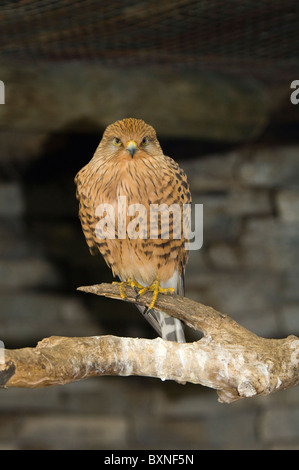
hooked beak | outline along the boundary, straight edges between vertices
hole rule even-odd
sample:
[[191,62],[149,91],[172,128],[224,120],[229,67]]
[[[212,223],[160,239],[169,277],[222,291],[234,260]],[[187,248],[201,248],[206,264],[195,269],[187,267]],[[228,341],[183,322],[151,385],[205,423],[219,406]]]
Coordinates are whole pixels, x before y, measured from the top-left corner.
[[137,143],[134,141],[132,140],[127,143],[126,149],[130,154],[133,159],[134,154],[138,149]]

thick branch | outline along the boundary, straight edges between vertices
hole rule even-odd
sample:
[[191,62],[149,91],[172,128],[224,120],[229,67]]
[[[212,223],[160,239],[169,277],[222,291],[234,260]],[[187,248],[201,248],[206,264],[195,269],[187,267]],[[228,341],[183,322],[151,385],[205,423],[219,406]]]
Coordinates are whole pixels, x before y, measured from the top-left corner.
[[[139,375],[199,384],[217,389],[220,401],[229,403],[240,398],[263,395],[299,384],[299,339],[293,336],[283,339],[266,339],[259,337],[236,323],[231,318],[203,305],[186,298],[159,295],[156,306],[160,309],[183,321],[191,327],[203,332],[205,336],[197,342],[184,344],[173,343],[159,338],[152,340],[109,336],[78,338],[53,337],[42,340],[35,348],[5,351],[5,363],[0,368],[0,385],[10,387],[39,387],[62,384],[93,376],[110,375]],[[79,290],[113,298],[120,298],[118,285],[102,284],[83,288]],[[136,294],[133,289],[127,288],[127,300],[136,303]],[[138,300],[140,305],[149,305],[152,296],[148,294]]]

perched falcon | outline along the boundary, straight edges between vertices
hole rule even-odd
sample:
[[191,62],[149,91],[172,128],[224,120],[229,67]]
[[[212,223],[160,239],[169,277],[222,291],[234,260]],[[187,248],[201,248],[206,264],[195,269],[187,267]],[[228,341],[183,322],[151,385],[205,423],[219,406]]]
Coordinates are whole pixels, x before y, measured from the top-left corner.
[[[92,254],[101,253],[114,275],[119,277],[121,295],[125,298],[125,286],[130,285],[138,289],[139,296],[149,290],[153,291],[153,300],[148,308],[137,306],[143,315],[164,339],[181,342],[186,341],[181,322],[154,308],[158,292],[171,291],[184,296],[184,277],[188,254],[183,227],[183,217],[175,217],[175,211],[168,213],[169,217],[164,218],[159,210],[160,206],[179,208],[180,216],[183,212],[183,204],[191,204],[191,195],[185,173],[174,160],[163,154],[154,129],[140,119],[128,118],[115,122],[107,127],[100,143],[91,161],[79,171],[75,178],[79,203],[79,215],[86,240]],[[114,233],[99,226],[100,218],[112,221],[110,227],[115,228]],[[134,225],[133,236],[129,236],[126,231],[130,223]],[[119,206],[120,200],[126,204],[120,210]],[[125,224],[121,232],[120,223]],[[105,209],[100,212],[99,207]],[[152,208],[155,214],[151,215]]]

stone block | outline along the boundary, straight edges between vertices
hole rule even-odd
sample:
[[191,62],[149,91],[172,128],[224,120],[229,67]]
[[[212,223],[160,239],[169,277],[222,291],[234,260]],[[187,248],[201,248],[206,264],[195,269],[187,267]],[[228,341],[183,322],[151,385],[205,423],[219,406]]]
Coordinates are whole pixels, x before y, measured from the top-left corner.
[[65,414],[32,415],[26,415],[12,420],[13,428],[12,433],[19,449],[67,450],[78,450],[121,449],[126,445],[127,439],[127,429],[128,425],[125,418],[118,416],[96,415]]
[[24,215],[24,207],[23,196],[21,188],[18,183],[0,183],[0,217],[16,217]]
[[199,418],[199,419],[207,413],[211,414],[221,412],[221,405],[217,400],[216,391],[200,386],[198,387],[191,384],[185,384],[183,392],[179,389],[175,390],[169,387],[170,382],[164,382],[167,383],[167,387],[158,386],[152,395],[152,408],[151,415],[157,417],[162,417],[168,420],[190,418],[188,419]]
[[299,191],[291,190],[284,190],[278,192],[277,197],[277,202],[278,212],[282,220],[286,222],[299,222]]
[[61,277],[57,269],[52,264],[45,260],[37,258],[21,258],[13,260],[0,260],[0,290],[17,289],[45,287],[56,287],[60,285],[61,281]]
[[204,243],[211,243],[237,240],[241,234],[242,221],[242,217],[268,215],[272,215],[272,210],[269,195],[267,191],[253,191],[247,190],[233,189],[230,191],[221,193],[201,194],[197,193],[193,194],[193,204],[203,204],[203,221]]
[[29,256],[35,251],[35,247],[31,245],[26,235],[26,230],[24,222],[18,218],[0,218],[0,258],[18,259],[20,257],[24,257]]
[[233,244],[222,243],[212,244],[208,249],[208,255],[211,262],[214,267],[221,268],[234,268],[241,267],[242,265],[239,252],[238,247]]
[[285,187],[294,189],[299,188],[299,146],[283,146],[281,147],[271,147],[261,148],[253,151],[249,157],[241,162],[238,169],[237,176],[243,184],[256,187],[281,188]]
[[255,410],[239,410],[238,413],[233,413],[230,409],[230,413],[224,413],[219,416],[215,416],[211,419],[207,419],[205,429],[207,436],[209,442],[213,443],[213,447],[217,449],[244,450],[259,449],[260,445],[256,436],[256,414]]
[[48,134],[47,132],[39,132],[35,130],[20,132],[6,130],[6,131],[1,130],[0,135],[0,161],[2,165],[7,163],[8,167],[12,162],[17,163],[23,162],[27,163],[41,155],[44,149],[44,147]]
[[289,441],[298,443],[299,435],[299,428],[298,424],[299,420],[299,406],[294,406],[290,407],[284,406],[277,407],[265,411],[261,417],[260,427],[261,426],[260,432],[262,440],[267,443],[275,443],[282,442],[286,443]]
[[24,197],[25,197],[27,213],[28,211],[31,217],[57,218],[60,217],[66,218],[67,217],[77,217],[79,205],[76,199],[76,190],[73,180],[70,178],[66,180],[62,183],[57,175],[57,180],[55,181],[43,183],[37,183],[26,185]]
[[279,289],[281,282],[280,276],[274,274],[266,271],[238,270],[231,270],[227,271],[210,269],[201,271],[199,270],[197,274],[186,272],[186,293],[192,298],[207,305],[210,305],[222,312],[234,317],[237,321],[244,313],[249,315],[254,312],[259,312],[264,311],[266,315],[276,305],[279,294]]
[[8,293],[1,293],[0,298],[0,308],[1,340],[7,345],[14,348],[21,346],[25,347],[33,344],[45,337],[53,335],[62,336],[85,336],[101,334],[101,328],[99,319],[99,315],[92,315],[83,303],[81,299],[73,297],[47,293],[30,293],[18,292],[18,295],[12,292]]
[[136,440],[139,445],[146,448],[162,449],[164,443],[164,449],[187,449],[191,450],[200,449],[241,449],[260,448],[255,435],[255,427],[256,417],[255,413],[245,411],[236,413],[222,413],[216,401],[214,405],[218,408],[219,416],[215,413],[211,414],[203,413],[195,419],[187,419],[183,417],[169,417],[166,419],[161,416],[154,417],[152,416],[147,420],[137,418],[134,424]]
[[269,191],[259,190],[237,189],[237,188],[230,191],[226,199],[226,210],[228,214],[240,216],[255,216],[268,215],[273,213]]
[[282,326],[278,318],[277,311],[276,307],[272,305],[267,308],[261,310],[257,309],[251,309],[250,306],[247,306],[247,312],[245,309],[239,314],[234,315],[234,319],[244,327],[256,334],[262,337],[267,338],[280,338],[285,336],[285,331]]
[[187,175],[191,190],[192,193],[214,191],[225,191],[231,188],[235,182],[234,173],[234,169],[238,160],[239,155],[235,152],[219,155],[215,154],[190,160],[185,159],[179,162]]
[[202,247],[202,248],[198,250],[194,250],[190,251],[188,263],[186,268],[190,274],[191,273],[196,274],[198,270],[201,270],[207,268],[207,263],[206,252],[205,247]]
[[227,203],[227,196],[222,194],[206,194],[200,195],[197,193],[193,195],[193,204],[203,204],[203,244],[215,242],[236,240],[239,236],[241,228],[241,221],[239,217],[230,213],[229,214]]
[[283,323],[285,331],[285,335],[287,336],[291,334],[297,335],[298,337],[299,333],[299,302],[297,303],[287,303],[283,304],[282,308],[281,319]]
[[[70,131],[82,128],[82,119],[87,124],[91,122],[92,133],[97,126],[99,131],[121,117],[139,117],[156,127],[158,135],[175,137],[211,139],[229,142],[247,141],[263,131],[268,122],[269,112],[271,108],[267,92],[261,83],[251,79],[232,80],[222,75],[208,74],[185,70],[175,73],[172,69],[147,67],[129,67],[124,74],[117,68],[107,67],[94,63],[67,62],[26,65],[9,64],[1,66],[1,78],[6,85],[6,105],[1,108],[0,126],[9,129],[27,131],[34,129],[40,132],[54,132],[67,127]],[[137,103],[142,103],[142,113],[136,113]]]
[[298,265],[299,261],[299,222],[287,223],[275,218],[266,218],[264,219],[254,219],[250,220],[246,223],[241,241],[241,246],[244,265],[250,267],[260,267],[270,268],[279,271],[289,270]]
[[49,217],[45,219],[36,217],[30,225],[30,236],[41,253],[46,253],[50,259],[58,260],[62,260],[65,265],[70,265],[74,266],[83,265],[87,266],[91,269],[105,266],[105,262],[101,256],[92,256],[89,252],[81,226],[79,218],[73,219],[68,219],[64,217],[53,218]]
[[284,274],[284,278],[282,286],[281,295],[284,300],[284,301],[299,302],[299,288],[298,290],[299,282],[299,269],[298,265],[296,265],[290,270]]
[[[114,376],[107,376],[103,377],[96,377],[67,384],[62,387],[60,386],[33,389],[17,388],[11,388],[6,392],[1,390],[1,404],[3,413],[54,413],[56,414],[65,412],[69,413],[92,414],[102,415],[108,413],[111,415],[124,415],[130,410],[129,414],[133,415],[143,412],[145,415],[150,412],[152,402],[155,388],[159,387],[159,381],[153,381],[153,379],[131,377],[127,380]],[[168,387],[171,387],[172,383],[168,381]]]
[[206,217],[218,215],[237,216],[254,216],[267,215],[272,214],[272,211],[269,192],[262,190],[252,190],[236,188],[232,187],[230,190],[222,192],[208,193],[200,194],[196,192],[193,195],[193,203],[202,203]]
[[[284,390],[279,391],[279,393],[275,393],[265,396],[260,396],[255,398],[254,400],[256,404],[259,409],[269,410],[277,408],[285,407],[289,408],[293,407],[297,407],[299,402],[298,389],[297,387],[291,387]],[[250,406],[250,402],[246,404]]]
[[225,242],[232,242],[236,241],[239,237],[241,230],[241,221],[239,218],[225,214],[217,216],[213,216],[210,212],[207,216],[208,211],[204,209],[204,213],[203,232],[203,244],[206,245],[206,244],[224,241]]
[[156,418],[150,417],[144,420],[144,416],[137,417],[136,415],[133,426],[133,433],[137,446],[143,448],[161,449],[174,450],[179,448],[182,449],[196,449],[201,448],[206,445],[205,430],[204,423],[202,419],[191,420],[182,418],[183,419],[174,419],[168,420],[157,417]]

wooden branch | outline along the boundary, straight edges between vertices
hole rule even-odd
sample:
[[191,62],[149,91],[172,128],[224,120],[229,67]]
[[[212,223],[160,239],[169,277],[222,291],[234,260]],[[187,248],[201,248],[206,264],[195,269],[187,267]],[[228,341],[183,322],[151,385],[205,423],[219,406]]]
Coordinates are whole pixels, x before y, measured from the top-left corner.
[[[239,325],[228,316],[220,313],[211,308],[186,298],[159,294],[156,307],[181,320],[191,327],[202,332],[204,337],[193,343],[179,344],[158,338],[153,340],[107,336],[84,337],[80,338],[52,337],[44,339],[34,348],[27,348],[16,350],[5,350],[5,361],[0,367],[0,387],[40,387],[62,384],[93,376],[112,375],[126,376],[135,375],[199,384],[216,389],[221,402],[229,403],[242,398],[264,395],[299,384],[299,339],[293,335],[283,339],[266,339],[258,336]],[[113,298],[120,299],[118,285],[102,284],[78,288],[82,291]],[[128,288],[126,301],[137,303],[135,290]],[[137,301],[142,305],[149,305],[152,294],[146,294]]]

